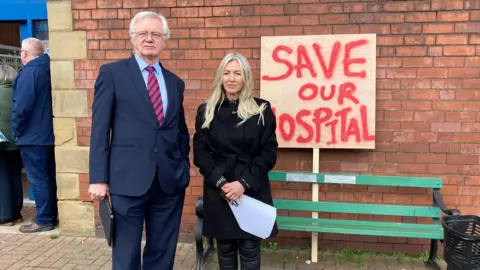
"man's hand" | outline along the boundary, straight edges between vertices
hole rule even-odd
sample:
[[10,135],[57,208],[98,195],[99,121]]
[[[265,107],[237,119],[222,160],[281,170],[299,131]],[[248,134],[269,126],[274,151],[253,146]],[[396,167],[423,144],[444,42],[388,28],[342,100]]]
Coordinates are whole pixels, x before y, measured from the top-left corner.
[[107,193],[108,189],[108,184],[103,183],[99,183],[97,184],[90,184],[89,189],[89,194],[91,195],[91,199],[94,200],[103,200],[105,197]]
[[225,194],[226,197],[230,200],[235,200],[241,197],[241,196],[245,191],[245,190],[241,183],[237,181],[233,181],[235,182],[228,183],[222,186],[222,190]]

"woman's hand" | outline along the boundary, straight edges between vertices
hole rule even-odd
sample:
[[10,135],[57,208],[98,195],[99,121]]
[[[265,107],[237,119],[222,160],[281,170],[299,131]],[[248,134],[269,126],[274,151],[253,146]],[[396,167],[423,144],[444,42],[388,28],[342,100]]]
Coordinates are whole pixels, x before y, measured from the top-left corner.
[[242,184],[238,181],[233,181],[235,182],[228,183],[222,186],[222,190],[225,194],[226,198],[230,200],[235,200],[241,197],[241,196],[245,191],[245,190]]

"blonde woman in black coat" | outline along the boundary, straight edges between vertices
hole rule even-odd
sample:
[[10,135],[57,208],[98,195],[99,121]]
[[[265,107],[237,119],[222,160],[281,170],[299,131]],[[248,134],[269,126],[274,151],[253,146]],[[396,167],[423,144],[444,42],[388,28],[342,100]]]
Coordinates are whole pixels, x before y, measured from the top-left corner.
[[[193,142],[194,163],[204,177],[204,198],[203,211],[204,215],[203,234],[216,239],[220,270],[238,269],[237,255],[239,252],[241,269],[246,270],[260,270],[260,239],[240,229],[230,208],[228,203],[238,199],[244,194],[268,204],[273,205],[268,173],[275,165],[277,157],[276,120],[269,102],[252,96],[252,78],[250,66],[246,58],[238,53],[230,53],[223,58],[215,74],[213,90],[209,99],[200,105],[197,112]],[[270,237],[275,236],[278,231],[276,223]]]

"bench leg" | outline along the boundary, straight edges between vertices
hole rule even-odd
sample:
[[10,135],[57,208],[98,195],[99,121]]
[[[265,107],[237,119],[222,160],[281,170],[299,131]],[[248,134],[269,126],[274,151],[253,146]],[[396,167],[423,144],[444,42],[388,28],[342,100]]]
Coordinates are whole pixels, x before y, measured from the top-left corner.
[[203,219],[199,218],[197,218],[196,226],[195,231],[196,252],[196,270],[203,270],[204,268],[204,259],[203,252],[204,254],[203,239],[202,233],[203,229]]
[[212,238],[207,238],[207,245],[204,249],[203,242],[203,198],[199,197],[201,198],[197,198],[196,210],[197,220],[195,230],[196,255],[196,261],[195,270],[204,270],[206,260],[214,247]]
[[441,270],[441,268],[437,261],[438,245],[438,240],[436,239],[431,239],[431,244],[430,249],[429,256],[427,261],[425,261],[425,265],[430,268],[433,269],[437,270]]

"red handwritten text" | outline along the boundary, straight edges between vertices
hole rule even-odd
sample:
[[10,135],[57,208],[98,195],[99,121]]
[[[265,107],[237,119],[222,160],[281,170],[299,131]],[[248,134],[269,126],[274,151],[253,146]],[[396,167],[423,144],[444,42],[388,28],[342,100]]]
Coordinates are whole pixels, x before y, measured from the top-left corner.
[[[302,70],[307,69],[313,78],[317,78],[318,76],[306,47],[302,45],[297,46],[296,53],[297,58],[295,63],[280,57],[280,52],[284,52],[289,55],[293,53],[293,49],[284,45],[280,45],[275,47],[272,53],[272,59],[276,62],[284,65],[287,67],[287,71],[283,74],[276,76],[263,75],[261,79],[268,81],[277,81],[286,79],[290,77],[295,70],[296,72],[296,78],[302,78],[303,76]],[[348,42],[344,47],[343,68],[343,74],[347,77],[353,77],[366,78],[366,71],[354,72],[350,71],[350,65],[355,64],[362,64],[366,63],[366,58],[351,58],[351,51],[356,48],[368,44],[366,39],[359,40]],[[340,52],[341,46],[340,42],[336,41],[334,44],[330,57],[330,61],[327,67],[326,63],[319,44],[315,43],[312,44],[312,48],[319,63],[325,78],[330,79],[332,76],[337,64]]]
[[[367,121],[368,117],[367,112],[367,107],[364,105],[360,105],[360,119],[355,118],[356,112],[352,117],[351,112],[353,111],[352,107],[343,108],[333,113],[332,108],[324,107],[320,107],[314,110],[301,109],[294,115],[288,113],[284,113],[277,115],[279,132],[284,141],[290,141],[294,139],[299,143],[308,143],[314,141],[318,143],[326,141],[327,145],[338,144],[337,137],[337,129],[340,129],[340,140],[344,143],[349,142],[351,135],[357,143],[375,140],[375,136],[369,133]],[[303,128],[306,132],[306,136],[298,135],[295,139],[294,136],[298,127]],[[326,138],[322,138],[322,133],[323,129],[327,129],[330,135]],[[275,108],[272,109],[276,112]]]

